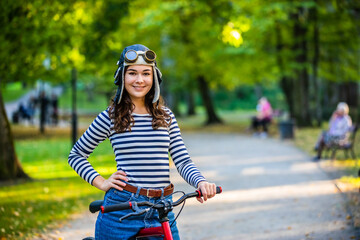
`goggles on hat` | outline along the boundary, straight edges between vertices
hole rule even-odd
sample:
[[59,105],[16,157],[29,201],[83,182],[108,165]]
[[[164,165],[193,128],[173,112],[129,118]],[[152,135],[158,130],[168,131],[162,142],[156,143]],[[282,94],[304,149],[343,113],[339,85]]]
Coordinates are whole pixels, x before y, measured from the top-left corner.
[[144,52],[138,52],[134,50],[128,50],[125,54],[125,61],[129,63],[134,63],[138,59],[139,55],[143,56],[144,60],[148,63],[151,63],[155,61],[156,59],[156,55],[154,51],[150,50],[148,50]]

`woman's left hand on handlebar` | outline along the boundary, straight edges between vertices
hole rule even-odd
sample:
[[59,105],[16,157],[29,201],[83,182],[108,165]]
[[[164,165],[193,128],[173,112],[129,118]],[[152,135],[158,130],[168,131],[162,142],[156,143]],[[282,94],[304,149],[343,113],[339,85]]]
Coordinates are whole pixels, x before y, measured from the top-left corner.
[[209,199],[215,196],[216,194],[216,185],[214,183],[210,183],[205,181],[203,181],[198,184],[198,191],[199,189],[202,193],[203,197],[198,197],[197,200],[201,203],[203,203],[203,201],[207,201],[207,199]]

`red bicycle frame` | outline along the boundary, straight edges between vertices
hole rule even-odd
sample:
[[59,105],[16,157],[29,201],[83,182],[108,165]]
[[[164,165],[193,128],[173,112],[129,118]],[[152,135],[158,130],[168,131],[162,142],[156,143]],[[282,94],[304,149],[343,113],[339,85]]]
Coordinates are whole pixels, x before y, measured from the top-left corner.
[[164,235],[164,240],[173,240],[173,239],[169,223],[168,221],[161,223],[162,226],[160,227],[147,228],[141,229],[136,237],[145,237],[156,236],[160,236]]

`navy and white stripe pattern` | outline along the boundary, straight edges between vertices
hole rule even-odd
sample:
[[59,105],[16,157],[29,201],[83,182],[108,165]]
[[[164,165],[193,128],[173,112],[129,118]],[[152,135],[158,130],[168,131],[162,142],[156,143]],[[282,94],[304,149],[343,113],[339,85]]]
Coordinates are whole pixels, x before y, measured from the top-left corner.
[[109,138],[115,154],[115,158],[117,165],[117,169],[126,172],[130,184],[148,188],[159,188],[170,184],[169,169],[169,153],[180,175],[192,186],[197,187],[198,183],[205,180],[190,158],[181,136],[180,130],[174,115],[169,109],[165,108],[172,119],[171,126],[167,128],[161,127],[156,130],[152,129],[152,117],[148,114],[133,114],[135,124],[130,130],[123,133],[117,133],[112,130],[113,124],[108,114],[108,110],[102,111],[76,143],[70,153],[68,161],[71,167],[85,180],[91,184],[95,177],[100,174],[90,165],[87,159],[99,143]]

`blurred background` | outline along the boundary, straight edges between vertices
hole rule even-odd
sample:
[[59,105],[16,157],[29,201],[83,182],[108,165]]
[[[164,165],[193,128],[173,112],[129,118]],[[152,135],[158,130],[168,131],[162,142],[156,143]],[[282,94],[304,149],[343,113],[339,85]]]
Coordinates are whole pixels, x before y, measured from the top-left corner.
[[[74,142],[87,127],[98,113],[105,110],[116,90],[113,79],[117,61],[124,47],[137,43],[143,44],[156,52],[158,65],[163,74],[162,94],[166,103],[179,119],[180,127],[185,131],[221,131],[247,134],[251,116],[255,114],[258,98],[266,96],[277,114],[277,121],[293,121],[296,128],[295,144],[306,151],[311,151],[320,130],[325,127],[338,102],[348,102],[353,122],[358,122],[360,115],[360,2],[347,0],[262,1],[208,0],[151,1],[139,0],[66,0],[58,1],[36,0],[0,1],[0,118],[1,130],[0,139],[0,236],[7,238],[27,237],[40,234],[48,228],[58,226],[73,213],[83,211],[90,200],[99,198],[100,192],[87,186],[67,164],[67,156]],[[114,172],[112,149],[106,140],[93,154],[95,168],[105,175]],[[271,126],[270,136],[278,138],[277,124]],[[343,161],[346,167],[355,168],[354,162]]]

